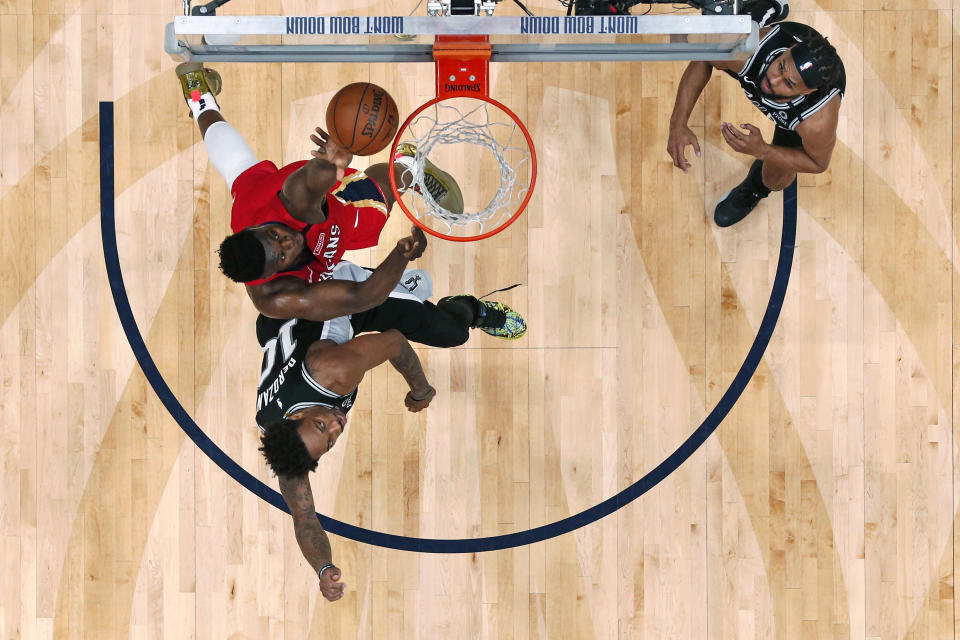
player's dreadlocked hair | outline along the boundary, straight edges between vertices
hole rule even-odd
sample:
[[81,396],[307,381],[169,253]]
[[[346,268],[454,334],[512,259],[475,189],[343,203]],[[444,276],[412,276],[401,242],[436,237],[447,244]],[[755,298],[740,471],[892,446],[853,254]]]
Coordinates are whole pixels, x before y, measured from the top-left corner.
[[268,464],[276,475],[291,476],[302,475],[317,468],[319,462],[311,457],[298,431],[299,420],[281,419],[267,425],[261,438],[262,445],[259,449],[264,455]]
[[244,229],[237,233],[226,237],[221,244],[218,253],[220,257],[220,269],[228,277],[236,282],[243,283],[261,278],[265,270],[266,256],[263,245],[251,229]]
[[835,48],[830,44],[826,38],[811,28],[807,34],[801,36],[801,40],[807,47],[823,80],[819,86],[823,89],[828,89],[834,86],[844,72],[843,64]]

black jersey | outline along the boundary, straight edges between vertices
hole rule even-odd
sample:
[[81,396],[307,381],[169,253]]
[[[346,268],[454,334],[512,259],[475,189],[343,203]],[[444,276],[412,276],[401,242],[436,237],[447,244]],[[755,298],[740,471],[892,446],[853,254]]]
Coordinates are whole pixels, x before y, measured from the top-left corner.
[[341,395],[329,391],[313,379],[306,368],[305,357],[310,346],[319,339],[330,339],[340,343],[350,339],[353,332],[348,319],[340,318],[326,322],[315,322],[303,320],[278,320],[259,315],[256,326],[258,339],[264,354],[258,389],[256,411],[256,421],[262,431],[266,425],[307,407],[321,405],[340,409],[345,413],[349,412],[356,398],[357,390]]
[[790,22],[782,22],[774,25],[760,41],[758,48],[746,62],[738,73],[726,72],[738,80],[745,93],[752,103],[780,127],[789,130],[794,130],[798,124],[815,113],[833,98],[842,99],[845,88],[845,74],[841,63],[841,73],[836,83],[821,87],[812,93],[797,97],[786,103],[774,101],[764,96],[759,89],[760,80],[774,59],[799,41],[801,36],[817,32],[807,25]]

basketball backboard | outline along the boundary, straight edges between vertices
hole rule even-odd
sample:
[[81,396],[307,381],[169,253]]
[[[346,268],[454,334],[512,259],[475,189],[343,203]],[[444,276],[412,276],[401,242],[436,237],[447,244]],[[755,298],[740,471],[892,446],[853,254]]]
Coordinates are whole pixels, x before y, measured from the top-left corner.
[[758,46],[758,27],[748,16],[732,15],[661,14],[637,16],[546,15],[542,16],[345,16],[295,15],[287,16],[179,16],[166,26],[165,50],[175,58],[205,62],[432,62],[434,38],[439,35],[463,36],[474,35],[490,36],[492,62],[573,61],[714,60],[745,58]]
[[[174,57],[199,62],[434,63],[437,96],[412,112],[395,137],[389,160],[394,167],[407,148],[406,186],[400,186],[391,170],[391,188],[405,214],[426,232],[448,240],[480,240],[507,228],[526,209],[537,179],[537,158],[533,140],[521,117],[489,95],[489,62],[573,62],[677,60],[719,60],[745,58],[758,46],[758,25],[748,17],[731,13],[737,3],[725,0],[711,4],[728,12],[716,14],[590,15],[493,16],[484,11],[484,2],[476,3],[474,15],[436,14],[440,2],[427,3],[436,10],[428,16],[350,15],[231,16],[187,15],[177,17],[166,27],[165,48]],[[462,175],[485,176],[489,179],[459,180],[463,198],[452,211],[431,195],[431,166],[450,166],[468,157],[470,169]]]

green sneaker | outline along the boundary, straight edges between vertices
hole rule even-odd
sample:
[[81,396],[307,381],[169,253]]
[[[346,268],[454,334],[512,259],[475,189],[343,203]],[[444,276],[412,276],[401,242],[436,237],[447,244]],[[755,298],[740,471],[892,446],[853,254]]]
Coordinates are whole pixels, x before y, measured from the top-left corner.
[[176,72],[179,77],[184,97],[189,107],[190,102],[199,100],[203,94],[210,93],[215,96],[221,92],[222,86],[222,79],[218,72],[203,67],[202,63],[194,62],[183,62],[176,67]]
[[[442,308],[453,305],[449,303],[466,303],[475,309],[471,328],[477,328],[494,337],[513,340],[522,337],[526,331],[526,323],[522,316],[504,303],[495,301],[480,300],[471,295],[462,294],[443,298],[437,303],[437,307]],[[449,309],[445,309],[456,315],[460,315]]]
[[[424,183],[429,193],[438,205],[455,214],[462,214],[464,209],[463,198],[459,187],[454,178],[434,165],[429,159],[424,158],[425,162],[424,171]],[[398,145],[395,160],[408,169],[412,170],[414,158],[417,152],[416,146],[406,141]],[[415,185],[414,190],[419,193],[419,187]],[[410,159],[402,162],[406,158]]]

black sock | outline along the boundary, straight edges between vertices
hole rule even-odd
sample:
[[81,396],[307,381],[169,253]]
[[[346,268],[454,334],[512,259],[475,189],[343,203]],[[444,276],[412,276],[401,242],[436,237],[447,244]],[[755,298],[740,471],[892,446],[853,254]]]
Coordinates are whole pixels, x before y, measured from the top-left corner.
[[758,159],[754,161],[748,173],[747,182],[753,192],[760,197],[767,197],[771,191],[762,181],[762,161]]
[[464,324],[471,327],[475,324],[479,313],[479,305],[474,297],[453,299],[440,301],[442,302],[436,306],[442,310],[451,315]]

